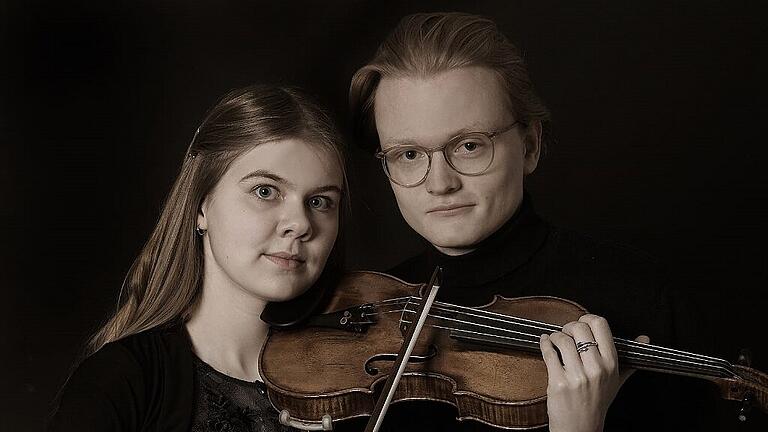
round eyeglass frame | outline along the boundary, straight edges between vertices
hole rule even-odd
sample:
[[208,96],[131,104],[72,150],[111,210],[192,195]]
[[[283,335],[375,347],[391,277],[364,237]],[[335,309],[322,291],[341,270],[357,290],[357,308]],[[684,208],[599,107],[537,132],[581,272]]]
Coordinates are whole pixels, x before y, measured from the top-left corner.
[[[482,175],[489,169],[493,162],[495,154],[495,143],[494,138],[509,131],[518,126],[526,127],[526,124],[518,120],[501,129],[492,132],[474,131],[460,134],[452,138],[441,146],[430,148],[426,148],[413,145],[397,145],[385,150],[379,149],[374,155],[382,161],[382,167],[389,180],[398,185],[405,187],[415,187],[423,183],[428,176],[431,169],[433,153],[438,152],[443,153],[443,157],[451,168],[459,174],[467,176],[478,176]],[[474,173],[466,173],[461,171],[452,163],[450,158],[446,157],[444,150],[450,145],[475,134],[484,135],[491,143],[491,157],[486,167],[478,172]],[[416,182],[408,184],[401,183],[391,177],[386,161],[386,155],[392,151],[403,148],[404,147],[411,147],[425,152],[428,157],[428,164],[427,169],[422,178]]]

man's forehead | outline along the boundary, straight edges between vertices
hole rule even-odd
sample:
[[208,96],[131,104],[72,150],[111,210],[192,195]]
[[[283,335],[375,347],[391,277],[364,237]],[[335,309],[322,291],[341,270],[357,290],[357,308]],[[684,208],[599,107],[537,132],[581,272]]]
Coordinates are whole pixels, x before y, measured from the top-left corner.
[[[491,132],[491,127],[482,125],[485,122],[474,122],[467,126],[456,129],[447,129],[441,133],[442,139],[446,140],[472,132]],[[411,136],[398,136],[386,137],[380,144],[383,149],[398,145],[424,145],[424,141],[428,141],[429,139],[419,137],[418,133]]]
[[456,69],[433,76],[423,77],[413,77],[401,76],[383,78],[379,84],[374,100],[374,112],[378,134],[382,148],[403,144],[433,145],[436,141],[446,140],[466,132],[479,131],[489,132],[511,118],[505,95],[495,73],[486,68],[473,67]]

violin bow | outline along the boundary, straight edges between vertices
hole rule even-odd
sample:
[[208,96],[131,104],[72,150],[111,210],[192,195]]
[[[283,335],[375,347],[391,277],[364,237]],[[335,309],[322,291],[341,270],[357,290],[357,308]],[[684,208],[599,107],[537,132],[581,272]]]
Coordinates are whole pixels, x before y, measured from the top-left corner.
[[394,365],[397,373],[390,374],[386,382],[372,414],[365,428],[365,432],[378,432],[404,371],[436,296],[442,280],[442,269],[438,266],[434,270],[429,282],[430,291],[425,301],[421,302],[417,309],[416,314],[418,318],[415,322],[416,324],[409,327]]

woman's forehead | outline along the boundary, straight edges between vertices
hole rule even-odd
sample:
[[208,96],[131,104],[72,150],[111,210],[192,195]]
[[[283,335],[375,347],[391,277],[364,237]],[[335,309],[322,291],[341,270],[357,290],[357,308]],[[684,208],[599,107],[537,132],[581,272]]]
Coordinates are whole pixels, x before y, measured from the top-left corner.
[[290,138],[267,142],[255,146],[241,155],[233,162],[225,175],[239,182],[255,177],[260,173],[268,172],[280,177],[287,185],[295,187],[313,187],[319,183],[336,186],[342,188],[343,175],[338,158],[334,151],[320,144],[304,139]]

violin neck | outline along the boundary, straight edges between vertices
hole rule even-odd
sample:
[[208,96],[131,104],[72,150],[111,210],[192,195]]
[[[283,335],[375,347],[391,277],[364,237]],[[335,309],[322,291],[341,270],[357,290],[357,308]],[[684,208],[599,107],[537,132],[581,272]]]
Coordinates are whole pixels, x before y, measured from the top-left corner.
[[[641,343],[625,339],[614,338],[619,357],[619,361],[622,365],[638,369],[680,375],[692,376],[700,378],[737,378],[733,365],[726,361],[721,359],[660,346]],[[453,331],[450,336],[470,342],[540,352],[538,341],[522,339],[512,340],[490,334],[480,335],[476,334],[470,335],[460,331]]]
[[[716,358],[650,344],[644,344],[624,339],[614,338],[615,343],[620,362],[623,366],[644,370],[709,379],[716,378],[734,378],[738,376],[729,362]],[[517,338],[513,339],[492,334],[471,334],[458,329],[451,331],[451,337],[469,342],[492,346],[519,349],[536,352],[540,352],[538,341],[524,338]]]
[[624,339],[614,338],[615,343],[619,358],[621,364],[633,368],[672,374],[691,376],[708,379],[717,378],[734,378],[738,377],[732,365],[727,361],[717,358],[649,344],[644,344]]
[[[560,326],[539,321],[510,316],[499,313],[444,303],[436,302],[436,307],[429,312],[435,325],[450,332],[450,337],[468,342],[505,348],[521,349],[539,352],[539,336],[544,333],[562,330]],[[614,338],[615,345],[621,364],[629,367],[672,374],[692,376],[708,379],[737,378],[734,368],[728,361],[712,357],[660,346],[641,343],[626,339]],[[408,324],[412,318],[413,311],[405,306],[400,324]],[[599,347],[591,347],[588,349],[599,349]]]

